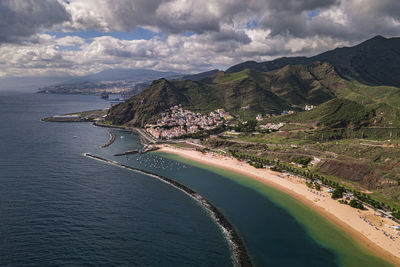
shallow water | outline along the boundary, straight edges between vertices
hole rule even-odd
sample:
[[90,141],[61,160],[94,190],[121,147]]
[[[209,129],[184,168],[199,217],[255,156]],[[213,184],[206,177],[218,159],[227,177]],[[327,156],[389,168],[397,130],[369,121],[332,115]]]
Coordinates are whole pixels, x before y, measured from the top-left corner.
[[252,190],[253,194],[260,194],[288,212],[305,230],[310,237],[318,242],[322,246],[330,250],[335,256],[334,261],[340,266],[394,266],[383,259],[376,256],[364,247],[345,232],[338,227],[334,225],[321,215],[289,195],[285,194],[278,190],[253,179],[222,169],[213,167],[200,163],[188,160],[175,155],[157,152],[165,157],[187,163],[194,166],[205,169],[214,173],[220,175]]

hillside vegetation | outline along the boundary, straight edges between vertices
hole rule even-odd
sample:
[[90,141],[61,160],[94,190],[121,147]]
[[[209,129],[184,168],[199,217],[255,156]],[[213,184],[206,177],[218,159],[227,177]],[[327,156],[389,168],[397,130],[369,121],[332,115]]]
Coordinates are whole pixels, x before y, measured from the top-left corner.
[[[340,48],[309,58],[304,57],[284,58],[259,63],[250,61],[233,66],[226,71],[212,71],[199,80],[186,79],[169,81],[165,79],[156,80],[140,94],[111,109],[108,118],[113,124],[128,124],[134,126],[142,126],[147,123],[155,122],[159,114],[171,106],[181,104],[185,107],[195,111],[206,112],[222,107],[232,114],[243,120],[253,119],[258,114],[279,114],[285,110],[293,110],[300,112],[306,104],[319,105],[327,103],[313,113],[300,114],[292,118],[305,122],[307,117],[329,127],[361,126],[399,126],[400,87],[400,38],[388,39],[378,36],[353,47]],[[323,110],[336,105],[339,105],[334,113]],[[335,98],[346,99],[352,102],[338,101],[328,102]],[[312,118],[314,113],[320,114],[320,118]]]
[[310,111],[297,113],[292,115],[274,118],[272,121],[278,121],[302,123],[313,123],[324,128],[336,128],[362,126],[366,126],[371,124],[375,114],[374,109],[366,107],[356,102],[345,99],[336,98],[322,104]]
[[135,126],[142,126],[148,122],[153,122],[158,114],[173,105],[181,104],[185,107],[194,110],[206,112],[219,108],[224,108],[231,113],[245,119],[253,118],[259,113],[264,114],[268,113],[279,114],[284,110],[295,109],[300,110],[307,104],[317,105],[335,97],[334,91],[340,87],[345,87],[348,82],[342,79],[329,64],[317,62],[306,66],[299,65],[293,66],[287,66],[281,69],[269,72],[262,72],[255,70],[247,69],[234,73],[219,72],[212,76],[201,81],[181,80],[168,81],[164,79],[156,80],[140,94],[111,109],[109,119],[116,124],[128,123]]
[[[365,192],[369,191],[373,199],[382,201],[381,206],[385,205],[400,208],[400,140],[400,38],[388,39],[378,36],[353,47],[340,48],[312,57],[281,58],[271,61],[258,63],[252,60],[234,66],[225,71],[214,71],[197,76],[193,79],[170,80],[162,79],[154,81],[141,93],[122,103],[111,108],[108,114],[109,123],[140,127],[148,123],[155,123],[160,114],[172,106],[182,104],[183,107],[197,112],[206,113],[219,108],[223,108],[235,116],[237,121],[234,127],[226,126],[231,132],[218,133],[218,139],[206,139],[203,143],[208,147],[244,155],[251,159],[260,159],[293,169],[295,165],[303,173],[324,177],[328,180]],[[296,113],[289,115],[279,115],[285,110],[292,110]],[[264,119],[258,122],[254,121],[256,114],[262,114]],[[305,105],[315,105],[315,109],[304,111]],[[262,162],[252,162],[256,166],[261,167]],[[244,125],[252,125],[251,129],[245,129]],[[281,125],[277,128],[271,128],[272,125]]]
[[247,68],[263,71],[269,71],[281,68],[288,65],[306,65],[317,61],[322,62],[326,62],[334,66],[337,71],[341,76],[355,79],[366,84],[375,85],[400,86],[400,38],[393,38],[387,39],[381,36],[377,36],[373,38],[353,47],[348,47],[338,48],[309,58],[305,57],[280,58],[275,60],[257,63],[253,61],[244,62],[231,67],[226,71],[229,73],[240,71]]

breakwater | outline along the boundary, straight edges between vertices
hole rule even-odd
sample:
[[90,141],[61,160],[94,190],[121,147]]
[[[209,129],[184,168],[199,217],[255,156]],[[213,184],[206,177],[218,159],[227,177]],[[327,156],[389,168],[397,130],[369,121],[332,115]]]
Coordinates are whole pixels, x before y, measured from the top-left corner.
[[122,153],[114,154],[114,156],[123,156],[133,154],[143,154],[149,152],[158,150],[159,148],[157,147],[145,145],[144,148],[140,149],[137,149],[126,151]]
[[112,132],[110,130],[109,135],[110,133],[110,138],[108,142],[101,147],[104,148],[105,148],[109,146],[114,143],[115,139],[116,139],[116,135]]
[[41,121],[50,122],[93,122],[93,119],[91,118],[79,117],[81,116],[73,117],[56,117],[52,116],[54,117],[48,117],[41,119]]
[[120,163],[112,160],[110,160],[93,155],[89,153],[85,153],[84,156],[104,162],[120,167],[135,171],[153,177],[173,186],[178,189],[182,191],[191,197],[196,201],[204,208],[205,208],[210,215],[221,229],[228,241],[232,252],[233,259],[235,266],[252,266],[252,262],[242,241],[233,226],[217,208],[207,200],[203,197],[191,189],[182,184],[175,181],[169,178],[147,171],[126,165]]
[[114,156],[121,156],[135,154],[141,153],[139,151],[139,149],[133,149],[135,150],[131,150],[120,153],[114,154]]

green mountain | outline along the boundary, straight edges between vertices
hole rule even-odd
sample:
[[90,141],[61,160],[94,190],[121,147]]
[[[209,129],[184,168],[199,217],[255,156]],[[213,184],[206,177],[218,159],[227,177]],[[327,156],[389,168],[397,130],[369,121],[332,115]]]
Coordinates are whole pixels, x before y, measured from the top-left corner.
[[266,72],[274,70],[279,69],[288,65],[297,65],[306,64],[310,62],[308,58],[306,57],[281,57],[283,58],[279,58],[272,61],[260,62],[261,63],[254,61],[248,61],[235,65],[231,67],[226,70],[226,73],[232,73],[241,71],[245,69],[252,69],[260,71]]
[[224,108],[236,114],[240,114],[245,117],[260,112],[281,110],[289,107],[281,98],[259,86],[252,74],[254,71],[246,70],[242,72],[230,75],[226,75],[222,72],[218,73],[211,78],[204,81],[198,82],[187,80],[183,80],[169,81],[162,79],[155,81],[145,90],[140,94],[132,98],[127,101],[112,108],[109,114],[109,119],[115,124],[127,124],[135,126],[142,126],[146,123],[150,123],[155,121],[158,114],[175,105],[181,104],[186,108],[196,111],[208,112],[220,108]]
[[209,77],[215,74],[220,71],[218,69],[214,69],[209,71],[193,74],[184,76],[180,79],[185,80],[199,81],[201,80]]
[[[352,108],[366,109],[378,116],[376,120],[383,124],[390,125],[399,118],[400,96],[400,82],[400,38],[385,39],[379,36],[351,48],[340,48],[312,57],[281,58],[273,61],[259,63],[255,62],[245,62],[230,68],[225,72],[220,71],[199,81],[187,80],[176,80],[168,81],[164,79],[156,80],[140,94],[112,108],[109,113],[108,118],[113,124],[128,124],[134,126],[142,126],[147,123],[155,122],[158,115],[173,105],[181,104],[185,107],[197,111],[206,112],[219,108],[224,108],[232,114],[239,116],[243,119],[254,118],[256,114],[274,113],[278,114],[285,110],[293,109],[299,111],[307,104],[320,105],[332,99],[339,98],[351,101],[342,103],[341,109],[346,115],[357,114]],[[331,118],[340,118],[344,113],[330,113]],[[352,120],[343,119],[339,124],[353,124]]]
[[169,81],[162,79],[155,81],[140,94],[119,105],[112,108],[109,117],[112,122],[118,124],[128,123],[135,126],[141,126],[148,122],[154,122],[157,115],[173,105],[181,104],[186,108],[193,110],[207,112],[220,108],[224,108],[228,111],[245,119],[253,118],[258,114],[272,113],[276,114],[289,109],[301,109],[306,104],[320,104],[334,97],[333,88],[340,86],[341,80],[332,67],[326,63],[314,63],[309,65],[287,66],[281,69],[269,72],[263,72],[247,69],[234,73],[219,72],[212,76],[201,81],[179,80]]
[[334,98],[318,106],[311,111],[301,112],[283,117],[275,118],[272,121],[280,121],[302,123],[310,123],[317,124],[326,128],[358,127],[370,125],[375,117],[375,110],[350,100],[339,98]]
[[312,62],[326,62],[334,66],[336,71],[344,78],[351,78],[369,85],[377,85],[400,86],[400,38],[392,38],[388,39],[381,36],[377,36],[373,38],[353,47],[347,47],[339,48],[311,57],[297,57],[281,58],[271,61],[257,63],[252,61],[241,63],[230,68],[226,72],[230,73],[240,71],[247,68],[263,71],[269,71],[281,68],[288,65],[306,65]]

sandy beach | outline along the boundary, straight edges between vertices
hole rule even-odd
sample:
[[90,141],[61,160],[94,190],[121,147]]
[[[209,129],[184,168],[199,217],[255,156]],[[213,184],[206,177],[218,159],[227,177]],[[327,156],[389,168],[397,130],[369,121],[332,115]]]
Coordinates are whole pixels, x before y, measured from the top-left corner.
[[304,179],[292,175],[288,176],[266,169],[258,169],[253,167],[234,158],[226,157],[213,153],[203,153],[193,150],[179,148],[167,145],[161,145],[159,151],[169,153],[175,154],[188,159],[239,173],[285,192],[321,214],[333,223],[345,231],[365,247],[374,253],[399,266],[400,266],[400,233],[395,231],[391,226],[397,225],[392,220],[375,215],[374,210],[368,208],[365,210],[358,210],[346,205],[341,204],[336,200],[332,199],[327,192],[327,188],[321,187],[321,192],[308,188],[305,184]]

